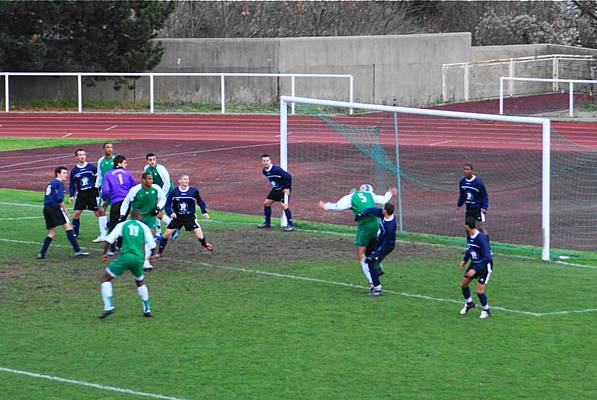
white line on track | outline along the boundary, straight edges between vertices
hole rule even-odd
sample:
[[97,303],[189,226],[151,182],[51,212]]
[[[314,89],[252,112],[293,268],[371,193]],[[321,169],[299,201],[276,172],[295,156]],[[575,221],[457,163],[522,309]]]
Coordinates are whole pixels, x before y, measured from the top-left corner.
[[60,137],[62,138],[66,138],[74,134],[72,133],[68,133]]
[[429,144],[429,146],[434,146],[442,144],[444,144],[452,142],[451,140],[444,140],[446,141],[437,142]]
[[112,129],[118,127],[118,125],[114,125],[112,126],[111,126],[105,129],[107,131]]
[[101,390],[116,392],[157,399],[172,400],[187,400],[185,399],[159,394],[144,392],[110,386],[83,381],[64,378],[50,375],[31,372],[3,367],[0,367],[0,371],[42,379],[50,380],[65,383],[89,387]]
[[35,160],[19,163],[7,165],[4,165],[0,166],[2,169],[11,167],[16,166],[25,165],[43,162],[57,159],[61,159],[65,158],[72,157],[72,155],[60,155],[62,156],[51,157],[39,160]]

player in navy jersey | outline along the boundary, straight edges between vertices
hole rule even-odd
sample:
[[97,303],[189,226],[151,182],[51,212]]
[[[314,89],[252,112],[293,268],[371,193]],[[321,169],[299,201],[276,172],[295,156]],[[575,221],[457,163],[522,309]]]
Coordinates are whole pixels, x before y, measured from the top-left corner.
[[379,296],[383,294],[382,286],[378,277],[384,274],[383,268],[380,268],[381,262],[387,255],[393,251],[395,247],[397,226],[394,214],[395,209],[394,205],[390,203],[386,203],[382,209],[374,207],[368,208],[361,212],[355,215],[356,222],[367,215],[374,215],[381,219],[376,238],[372,239],[373,243],[372,245],[373,249],[367,259],[367,261],[372,279],[373,285],[370,290],[369,296]]
[[459,197],[456,209],[457,210],[464,204],[466,204],[465,220],[468,217],[474,217],[478,222],[478,229],[487,234],[485,223],[489,200],[486,188],[481,178],[474,175],[473,172],[473,166],[468,163],[464,165],[464,175],[459,184]]
[[[70,173],[69,192],[70,196],[69,203],[74,205],[73,227],[75,236],[79,238],[80,220],[80,215],[85,210],[93,211],[98,218],[100,215],[99,211],[98,198],[99,193],[95,185],[97,172],[97,168],[92,164],[86,162],[86,152],[82,149],[75,150],[75,155],[78,162]],[[105,236],[106,232],[102,232],[101,235]]]
[[459,313],[463,315],[467,314],[475,305],[471,296],[469,285],[474,278],[478,280],[475,290],[483,309],[479,317],[483,319],[491,316],[487,295],[485,293],[485,287],[489,282],[493,269],[493,265],[492,254],[488,238],[485,234],[476,229],[476,219],[470,216],[466,218],[465,229],[467,233],[467,250],[462,261],[459,266],[463,270],[470,259],[470,263],[466,271],[461,284],[462,293],[466,303]]
[[56,234],[56,226],[62,226],[65,231],[66,235],[72,246],[76,256],[88,256],[89,252],[83,252],[79,246],[68,217],[68,213],[64,205],[64,194],[65,188],[64,184],[68,177],[68,169],[62,165],[54,169],[55,178],[49,182],[45,191],[43,212],[48,232],[38,256],[39,260],[46,258],[46,254],[49,247]]
[[263,204],[264,208],[264,222],[258,225],[259,228],[271,228],[271,207],[274,202],[280,202],[283,208],[287,221],[287,225],[283,230],[289,232],[294,230],[292,214],[288,204],[285,200],[285,196],[290,197],[292,181],[292,176],[279,166],[273,164],[269,155],[263,154],[261,157],[262,168],[262,173],[268,180],[272,186],[271,190],[268,194]]
[[205,203],[201,197],[198,189],[189,186],[189,177],[186,173],[179,176],[179,186],[170,191],[167,197],[165,208],[166,212],[172,219],[167,228],[164,238],[161,242],[158,253],[160,257],[163,253],[167,241],[177,229],[181,230],[183,226],[187,231],[192,231],[194,235],[205,249],[213,252],[214,246],[207,241],[200,225],[196,217],[196,206],[198,205],[204,218],[209,219]]

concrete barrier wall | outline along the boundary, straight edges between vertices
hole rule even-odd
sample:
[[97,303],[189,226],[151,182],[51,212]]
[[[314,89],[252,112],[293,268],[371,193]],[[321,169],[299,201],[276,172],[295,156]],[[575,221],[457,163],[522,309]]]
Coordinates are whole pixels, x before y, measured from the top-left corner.
[[[153,72],[231,72],[352,74],[354,78],[354,101],[389,105],[395,97],[400,106],[419,106],[433,104],[442,99],[442,64],[493,59],[551,54],[597,54],[597,50],[551,45],[528,45],[471,47],[471,33],[449,33],[380,36],[249,39],[162,39],[165,49],[164,57]],[[155,80],[156,102],[177,104],[194,103],[220,103],[220,79],[216,77],[186,78],[159,78]],[[276,78],[255,77],[251,78],[226,78],[226,103],[250,104],[255,103],[277,103],[279,95],[291,95],[290,78]],[[76,78],[40,78],[20,77],[11,79],[11,97],[13,101],[37,99],[76,99]],[[340,100],[349,100],[348,79],[296,78],[296,96]],[[149,84],[148,78],[136,80],[134,89],[125,88],[115,92],[111,82],[101,82],[92,88],[84,87],[84,100],[125,100],[148,103]],[[504,75],[504,69],[496,67],[483,72],[475,72],[472,77],[471,98],[480,98],[495,95],[499,77]],[[462,71],[450,71],[447,83],[451,101],[463,99],[463,82]]]

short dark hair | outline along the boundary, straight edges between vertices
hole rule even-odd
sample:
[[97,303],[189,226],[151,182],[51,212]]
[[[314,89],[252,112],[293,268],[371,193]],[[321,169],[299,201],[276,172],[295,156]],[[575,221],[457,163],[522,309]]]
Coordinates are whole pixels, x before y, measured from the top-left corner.
[[102,146],[102,148],[105,148],[108,144],[112,144],[113,146],[113,143],[111,142],[104,142]]
[[62,170],[67,170],[68,172],[68,169],[64,166],[59,166],[57,167],[56,167],[54,171],[55,177],[59,174],[60,174]]
[[393,214],[395,210],[395,206],[391,203],[386,203],[384,206],[384,210],[386,211],[388,215],[392,215]]
[[263,154],[262,153],[261,158],[263,158],[267,157],[271,159],[271,157],[267,154]]
[[149,157],[155,157],[156,155],[155,153],[151,152],[149,153],[147,153],[145,159],[146,157],[146,161]]
[[471,163],[467,163],[463,165],[465,166],[463,167],[469,167],[471,170],[472,172],[473,168],[473,167]]
[[468,228],[475,229],[476,227],[476,220],[474,217],[468,216],[470,217],[466,217],[465,222],[466,225],[470,227]]
[[132,209],[130,213],[131,220],[132,219],[141,219],[142,215],[142,214],[141,210],[137,209]]
[[142,180],[146,179],[147,176],[154,176],[151,173],[147,172],[146,172],[142,174]]
[[124,155],[117,155],[114,159],[114,168],[117,168],[118,166],[118,164],[120,164],[127,159],[126,158]]
[[74,154],[76,155],[74,156],[78,156],[78,152],[82,151],[84,152],[85,150],[81,148],[80,148],[76,150]]

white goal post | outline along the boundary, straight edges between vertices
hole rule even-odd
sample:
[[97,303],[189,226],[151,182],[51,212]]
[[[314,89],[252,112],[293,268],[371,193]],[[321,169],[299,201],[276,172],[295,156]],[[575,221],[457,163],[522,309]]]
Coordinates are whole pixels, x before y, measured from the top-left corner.
[[[280,101],[280,166],[292,174],[293,166],[288,164],[288,152],[289,138],[288,133],[289,120],[300,117],[289,116],[288,109],[290,105],[302,105],[332,107],[336,109],[345,109],[348,116],[348,109],[357,110],[361,112],[369,111],[391,113],[401,113],[419,116],[429,116],[467,120],[507,122],[539,125],[541,129],[541,239],[542,245],[541,258],[546,261],[550,259],[550,150],[551,135],[550,120],[545,118],[505,116],[497,115],[412,108],[326,100],[286,96],[281,96]],[[358,118],[356,115],[349,118]]]

